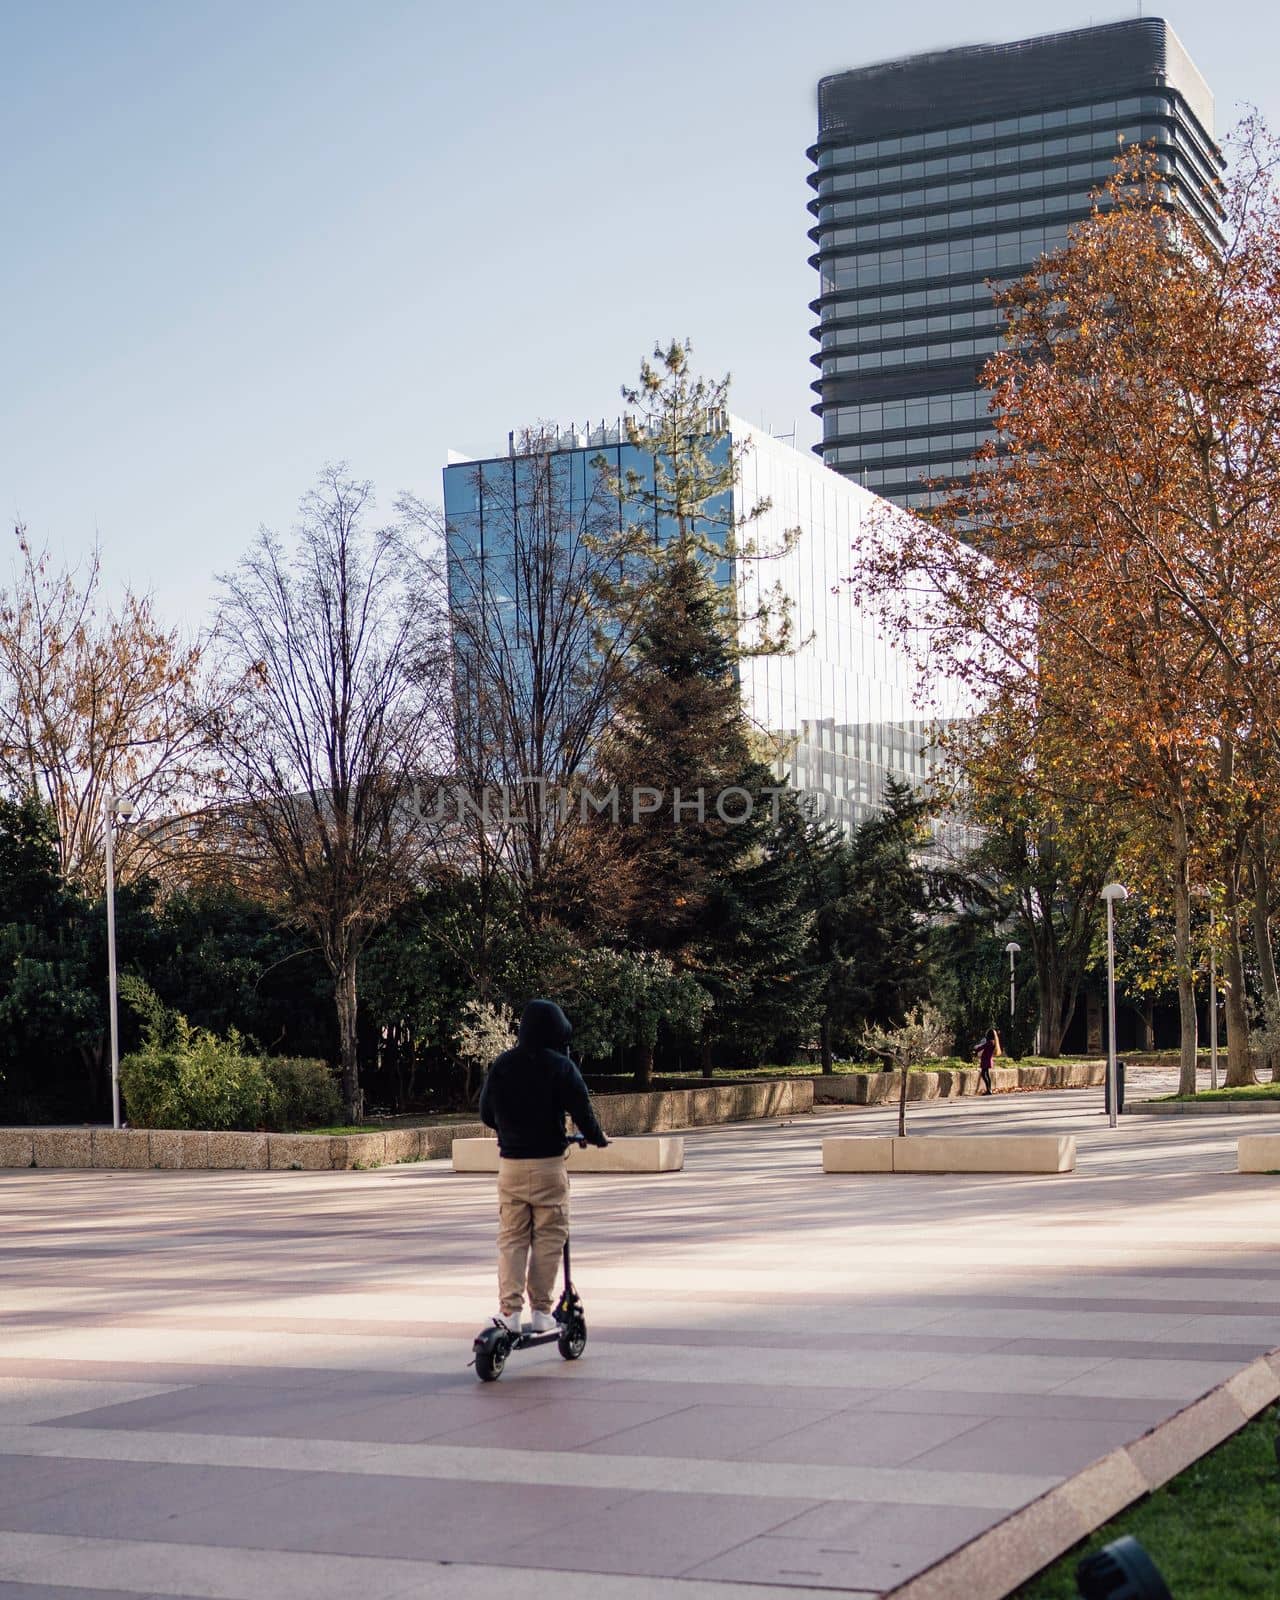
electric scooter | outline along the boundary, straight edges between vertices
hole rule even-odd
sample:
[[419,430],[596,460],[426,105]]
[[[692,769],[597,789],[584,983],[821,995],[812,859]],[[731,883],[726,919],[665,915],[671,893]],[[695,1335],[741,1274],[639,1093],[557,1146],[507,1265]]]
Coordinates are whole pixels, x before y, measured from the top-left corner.
[[[491,1382],[499,1379],[511,1353],[555,1342],[563,1359],[571,1362],[582,1357],[587,1340],[587,1329],[583,1305],[571,1281],[570,1246],[567,1237],[563,1249],[564,1288],[553,1312],[558,1329],[541,1333],[524,1332],[516,1334],[496,1319],[477,1335],[473,1343],[473,1364],[480,1382]],[[584,1148],[588,1142],[582,1135],[573,1135],[567,1142]]]

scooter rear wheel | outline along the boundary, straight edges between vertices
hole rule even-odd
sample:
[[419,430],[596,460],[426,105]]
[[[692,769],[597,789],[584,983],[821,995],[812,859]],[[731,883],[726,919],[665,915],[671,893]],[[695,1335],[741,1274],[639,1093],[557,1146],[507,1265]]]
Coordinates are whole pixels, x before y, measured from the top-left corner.
[[563,1329],[557,1342],[559,1353],[565,1361],[572,1361],[579,1359],[584,1351],[587,1340],[587,1332],[585,1320],[578,1318]]

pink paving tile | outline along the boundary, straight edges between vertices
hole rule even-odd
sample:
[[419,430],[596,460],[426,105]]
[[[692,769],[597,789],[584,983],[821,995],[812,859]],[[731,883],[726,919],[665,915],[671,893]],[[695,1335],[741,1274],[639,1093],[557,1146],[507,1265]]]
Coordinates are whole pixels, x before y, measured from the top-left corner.
[[771,1537],[810,1540],[832,1548],[859,1550],[868,1546],[910,1544],[933,1560],[963,1544],[1009,1515],[1004,1509],[879,1502],[828,1503],[806,1512],[772,1530]]
[[971,1416],[934,1416],[905,1413],[892,1415],[859,1410],[803,1427],[784,1436],[735,1453],[735,1459],[840,1466],[897,1466],[914,1461],[928,1450],[977,1426],[977,1420]]
[[450,1562],[478,1562],[498,1559],[511,1543],[536,1535],[544,1536],[565,1525],[593,1525],[627,1497],[616,1492],[534,1484],[512,1485],[374,1475],[298,1472],[251,1499],[207,1506],[167,1518],[149,1535],[187,1543]]
[[727,1405],[703,1404],[688,1407],[658,1419],[614,1433],[586,1447],[587,1453],[727,1460],[755,1454],[765,1443],[832,1417],[832,1410],[805,1405],[744,1409]]
[[674,1401],[679,1408],[708,1403],[734,1408],[791,1410],[796,1406],[818,1405],[833,1412],[847,1410],[895,1391],[882,1386],[825,1390],[790,1387],[773,1383],[727,1383],[671,1380],[629,1379],[621,1372],[610,1378],[593,1378],[585,1366],[572,1374],[574,1397],[598,1397],[638,1400]]
[[129,1539],[160,1536],[157,1530],[186,1515],[197,1515],[212,1509],[226,1522],[256,1505],[260,1496],[286,1487],[296,1475],[268,1469],[245,1469],[115,1462],[109,1475],[74,1484],[55,1495],[18,1505],[0,1504],[0,1526],[11,1532],[37,1532],[88,1537]]
[[1146,1428],[1123,1420],[1032,1420],[1003,1418],[982,1422],[963,1435],[918,1455],[911,1464],[922,1469],[945,1471],[979,1471],[1070,1475],[1142,1434]]
[[515,1543],[493,1559],[502,1565],[675,1578],[812,1507],[815,1502],[755,1497],[689,1493],[676,1495],[649,1492],[633,1495],[605,1512],[580,1516],[564,1527]]
[[1032,1419],[1124,1420],[1133,1423],[1137,1432],[1167,1415],[1167,1405],[1156,1401],[1069,1394],[1052,1391],[1040,1394],[901,1389],[870,1394],[855,1407],[858,1412],[911,1413],[930,1415],[966,1415],[982,1419],[1001,1417],[1021,1417]]
[[71,1460],[51,1457],[0,1455],[0,1524],[6,1511],[10,1508],[76,1491],[86,1485],[109,1478],[113,1470],[111,1462]]
[[935,1557],[923,1553],[915,1543],[889,1544],[869,1533],[866,1545],[859,1548],[833,1547],[818,1541],[809,1542],[768,1536],[753,1539],[686,1571],[684,1576],[693,1579],[784,1585],[875,1594],[896,1586],[934,1562]]
[[433,1444],[529,1450],[572,1450],[670,1414],[675,1408],[670,1404],[599,1399],[579,1399],[575,1397],[533,1405],[495,1419],[441,1431],[431,1436]]

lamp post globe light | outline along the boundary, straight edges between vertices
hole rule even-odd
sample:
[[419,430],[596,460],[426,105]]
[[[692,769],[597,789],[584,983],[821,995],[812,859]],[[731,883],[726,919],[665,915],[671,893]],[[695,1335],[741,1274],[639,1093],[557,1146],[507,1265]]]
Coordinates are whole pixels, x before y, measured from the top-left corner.
[[1114,958],[1114,909],[1116,902],[1126,900],[1129,892],[1123,884],[1112,882],[1103,887],[1101,894],[1106,904],[1107,934],[1108,1037],[1108,1054],[1107,1079],[1109,1098],[1109,1122],[1111,1127],[1116,1127],[1118,1106]]
[[135,807],[132,802],[121,796],[108,797],[105,808],[105,851],[110,1051],[113,1127],[116,1131],[121,1127],[119,1085],[119,1054],[114,892],[114,837],[117,820],[126,821],[133,816]]
[[1009,958],[1010,998],[1010,1020],[1012,1024],[1016,1006],[1016,987],[1015,958],[1021,951],[1021,946],[1016,942],[1011,940],[1003,947]]

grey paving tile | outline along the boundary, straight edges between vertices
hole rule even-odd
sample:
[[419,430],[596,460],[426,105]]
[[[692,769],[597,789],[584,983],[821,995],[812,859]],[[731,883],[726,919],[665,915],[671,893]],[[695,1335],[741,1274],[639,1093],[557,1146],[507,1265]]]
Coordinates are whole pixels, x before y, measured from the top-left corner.
[[7,1509],[73,1492],[87,1485],[111,1477],[114,1463],[107,1461],[66,1460],[57,1457],[5,1455],[0,1457],[0,1526]]

